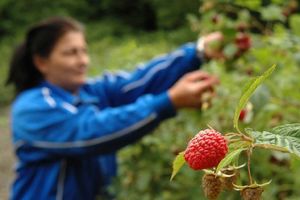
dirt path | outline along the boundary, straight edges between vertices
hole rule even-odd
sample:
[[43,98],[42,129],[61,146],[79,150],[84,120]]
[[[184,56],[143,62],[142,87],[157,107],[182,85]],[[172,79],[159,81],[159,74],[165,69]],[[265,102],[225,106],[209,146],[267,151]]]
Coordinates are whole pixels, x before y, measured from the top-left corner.
[[0,108],[0,199],[8,199],[10,185],[13,179],[13,172],[14,158],[12,148],[10,135],[9,128],[9,108]]

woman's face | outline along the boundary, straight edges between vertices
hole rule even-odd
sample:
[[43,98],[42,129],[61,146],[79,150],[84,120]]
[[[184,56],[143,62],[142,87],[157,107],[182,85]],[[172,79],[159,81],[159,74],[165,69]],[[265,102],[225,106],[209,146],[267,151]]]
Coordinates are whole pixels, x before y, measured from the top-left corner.
[[36,64],[38,68],[41,72],[46,80],[53,84],[61,87],[73,93],[77,91],[80,86],[84,83],[86,79],[87,67],[89,63],[89,57],[87,53],[87,46],[83,32],[75,31],[70,31],[66,33],[58,40],[49,56],[46,58],[38,58]]

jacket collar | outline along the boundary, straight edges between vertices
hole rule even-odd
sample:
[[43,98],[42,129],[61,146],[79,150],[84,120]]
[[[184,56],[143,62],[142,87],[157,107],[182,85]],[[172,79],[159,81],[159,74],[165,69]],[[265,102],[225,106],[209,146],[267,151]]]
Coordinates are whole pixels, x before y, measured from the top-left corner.
[[75,95],[59,86],[53,84],[47,81],[44,81],[41,83],[41,87],[46,87],[50,89],[52,93],[60,97],[61,98],[65,101],[75,106],[83,103],[92,104],[99,104],[99,98],[96,96],[89,93],[84,89],[84,85],[78,89],[78,94]]
[[70,92],[62,88],[47,81],[43,81],[41,84],[41,87],[45,87],[49,88],[51,92],[55,95],[57,95],[63,99],[63,100],[73,104],[73,103],[77,98],[78,100],[78,96],[76,95],[74,95]]

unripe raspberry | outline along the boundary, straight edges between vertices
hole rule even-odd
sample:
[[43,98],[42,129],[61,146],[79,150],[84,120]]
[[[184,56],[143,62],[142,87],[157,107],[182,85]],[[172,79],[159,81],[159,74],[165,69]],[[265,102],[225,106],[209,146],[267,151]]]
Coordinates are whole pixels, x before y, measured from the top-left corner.
[[217,14],[213,16],[212,19],[211,19],[214,24],[217,24],[218,23],[220,19],[219,14],[218,16]]
[[223,188],[222,187],[222,182],[220,177],[216,176],[213,174],[205,174],[202,179],[202,187],[204,191],[205,197],[210,200],[216,200],[221,192],[222,192]]
[[233,184],[236,184],[236,182],[239,177],[239,175],[240,175],[238,170],[234,169],[230,170],[224,170],[223,173],[227,175],[234,175],[230,177],[222,177],[223,185],[224,189],[228,190],[232,190],[233,188]]
[[260,200],[263,192],[263,188],[259,187],[255,187],[257,188],[246,188],[241,191],[241,195],[243,200]]
[[200,131],[195,137],[190,140],[184,154],[184,157],[186,161],[191,168],[195,170],[198,170],[210,168],[217,166],[219,163],[225,156],[228,151],[227,142],[224,136],[223,136],[218,132],[214,130],[210,129],[205,129],[207,130]]
[[248,28],[249,25],[247,23],[243,22],[242,22],[238,24],[236,28],[238,32],[245,32]]

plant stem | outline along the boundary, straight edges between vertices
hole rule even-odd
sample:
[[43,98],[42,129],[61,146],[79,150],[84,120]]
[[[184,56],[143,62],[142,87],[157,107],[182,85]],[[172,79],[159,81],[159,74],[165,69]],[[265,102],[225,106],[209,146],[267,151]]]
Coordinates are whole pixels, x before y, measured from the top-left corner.
[[226,133],[225,136],[240,136],[240,134],[239,133],[229,132],[230,133]]
[[250,166],[251,162],[251,159],[252,147],[248,149],[247,152],[248,164],[247,162],[248,167],[248,171],[249,185],[252,185],[253,183],[252,179]]
[[251,142],[253,142],[253,138],[249,137],[244,134],[241,135],[241,136],[243,140]]

